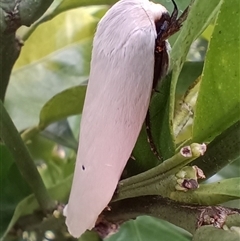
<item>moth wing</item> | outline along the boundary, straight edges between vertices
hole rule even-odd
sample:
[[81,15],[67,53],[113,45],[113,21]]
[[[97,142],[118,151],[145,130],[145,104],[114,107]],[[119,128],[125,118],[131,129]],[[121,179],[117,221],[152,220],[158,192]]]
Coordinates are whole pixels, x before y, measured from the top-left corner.
[[100,22],[95,36],[93,47],[90,76],[82,116],[80,131],[80,138],[76,164],[71,192],[66,212],[66,223],[70,232],[73,236],[78,237],[87,229],[93,228],[98,216],[110,201],[115,190],[122,172],[130,156],[135,144],[144,121],[149,104],[151,94],[154,66],[154,52],[156,32],[152,23],[146,16],[145,10],[144,12],[140,6],[137,10],[131,5],[125,11],[123,15],[116,15],[116,6],[114,11],[110,10]]

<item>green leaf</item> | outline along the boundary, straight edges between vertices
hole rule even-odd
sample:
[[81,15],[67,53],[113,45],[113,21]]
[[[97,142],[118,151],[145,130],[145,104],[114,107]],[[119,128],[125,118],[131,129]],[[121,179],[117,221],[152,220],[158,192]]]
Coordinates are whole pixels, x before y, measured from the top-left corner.
[[47,102],[43,107],[40,113],[40,121],[39,125],[40,129],[44,129],[49,124],[68,117],[68,116],[80,114],[82,111],[86,90],[86,85],[82,85],[84,86],[78,86],[70,88],[56,95]]
[[[85,6],[98,5],[102,5],[106,4],[106,1],[100,1],[96,4],[95,5],[93,1],[88,1],[82,0],[78,1],[74,0],[55,0],[48,9],[43,16],[34,23],[29,27],[28,28],[24,27],[20,28],[20,30],[18,30],[18,34],[20,38],[26,41],[36,29],[37,28],[42,24],[56,17],[60,14],[68,10],[73,10],[71,9],[79,8]],[[96,7],[92,6],[94,7],[90,8],[92,10],[92,14],[96,17],[102,17],[103,15],[106,11],[107,10],[105,6],[104,6],[100,8],[99,6]],[[84,12],[85,10],[87,10],[82,8]]]
[[235,231],[219,229],[212,226],[203,226],[198,229],[197,230],[193,237],[193,241],[218,241],[216,240],[223,241],[235,241],[239,240],[239,233],[235,232]]
[[239,46],[240,36],[236,31],[240,26],[239,17],[240,19],[240,9],[235,7],[240,5],[238,0],[233,1],[224,1],[217,19],[206,58],[199,95],[197,101],[193,129],[193,141],[210,141],[224,130],[240,119],[239,110],[240,112],[240,100],[239,95],[240,83],[239,64],[238,60],[240,55],[240,50]]
[[218,12],[223,0],[214,0],[210,2],[206,0],[194,0],[192,5],[190,9],[189,15],[184,23],[179,35],[172,48],[171,55],[171,61],[174,72],[176,72],[176,77],[171,80],[175,82],[173,84],[175,87],[176,83],[175,78],[180,74],[181,68],[185,60],[189,49],[192,43],[202,32],[216,16]]
[[182,145],[178,146],[178,151],[181,147],[186,146],[186,144],[187,140],[191,139],[192,134],[192,130],[193,114],[196,101],[201,80],[199,77],[189,88],[181,99],[177,101],[176,106],[174,119],[173,126],[173,131],[175,138],[175,142],[176,144],[180,144]]
[[115,234],[108,238],[104,240],[109,241],[124,241],[128,240],[135,241],[142,241],[146,240],[157,241],[167,241],[165,240],[172,241],[191,241],[191,235],[182,229],[178,228],[175,226],[165,221],[161,220],[148,216],[141,216],[135,220],[124,223],[121,227],[118,233]]
[[195,105],[195,101],[198,89],[197,84],[200,80],[198,79],[202,72],[203,64],[202,62],[186,62],[184,65],[177,82],[175,100],[175,108],[173,126],[173,132],[175,139],[175,144],[178,145],[178,151],[179,149],[179,143],[181,146],[186,145],[186,140],[190,139],[192,135],[192,111]]
[[[165,121],[168,125],[171,131],[172,138],[174,139],[174,135],[172,129],[172,124],[174,117],[175,106],[176,90],[177,82],[183,65],[186,59],[187,54],[192,43],[201,33],[215,17],[221,5],[222,1],[216,0],[209,1],[207,0],[195,0],[192,5],[187,19],[184,24],[180,33],[172,48],[171,55],[170,54],[171,60],[171,67],[173,68],[172,75],[170,95],[169,110],[169,116],[167,116]],[[164,136],[161,138],[164,139]]]
[[[166,133],[165,138],[165,142],[163,145],[159,145],[159,137],[161,132],[167,132],[162,122],[163,116],[167,114],[167,112],[165,109],[169,94],[169,86],[170,84],[168,76],[164,81],[161,88],[160,87],[159,93],[154,94],[151,101],[149,109],[150,113],[150,121],[151,131],[153,138],[153,140],[157,148],[160,149],[161,153],[165,159],[170,153],[174,152],[173,146],[168,143],[172,143],[170,139],[168,142],[168,137]],[[143,127],[135,147],[133,151],[133,155],[137,161],[131,163],[133,164],[128,164],[133,171],[130,170],[132,174],[136,174],[140,172],[145,171],[159,164],[160,162],[156,157],[151,150],[149,142],[147,140],[146,125],[143,125]]]
[[[65,89],[84,83],[88,79],[92,43],[92,39],[95,29],[98,20],[90,15],[88,11],[84,14],[83,9],[76,9],[60,15],[51,21],[38,28],[31,36],[26,43],[19,59],[12,74],[6,97],[5,105],[15,124],[19,130],[25,129],[38,123],[39,113],[46,101]],[[79,15],[83,16],[80,22]],[[71,22],[71,28],[69,28],[69,22]]]
[[[218,175],[222,178],[227,178],[238,177],[239,175],[240,159],[240,154],[234,161],[218,172]],[[239,151],[240,153],[240,150]]]
[[184,96],[189,87],[190,86],[191,86],[196,79],[201,75],[203,67],[203,62],[190,62],[188,61],[184,63],[184,64],[179,77],[178,80],[176,88],[176,99],[179,99],[183,97],[181,96]]
[[238,177],[236,178],[225,179],[218,182],[207,184],[201,184],[198,189],[194,191],[190,191],[186,192],[178,191],[171,193],[171,199],[175,200],[176,201],[187,203],[195,203],[203,205],[214,205],[226,202],[232,200],[236,199],[240,199],[240,178]]
[[140,133],[138,137],[137,142],[132,153],[132,157],[134,157],[134,159],[130,158],[128,161],[123,173],[123,178],[126,178],[138,174],[156,166],[159,164],[159,161],[153,153],[147,140],[146,128],[145,124],[144,124]]
[[[30,37],[25,43],[20,55],[14,67],[14,71],[18,69],[41,59],[57,51],[61,51],[63,47],[64,48],[80,41],[83,41],[92,37],[95,31],[98,19],[92,16],[91,9],[80,8],[63,13],[59,15],[50,21],[40,26],[34,31]],[[36,43],[38,47],[36,49]],[[71,27],[68,25],[71,24]]]
[[59,1],[60,4],[53,10],[55,11],[50,14],[52,15],[56,15],[64,11],[71,9],[85,6],[98,5],[104,5],[113,4],[118,1],[116,0],[92,0],[88,1],[84,0],[63,0]]
[[93,231],[88,231],[88,230],[77,240],[80,241],[102,241],[102,240],[97,233]]
[[235,213],[235,214],[228,215],[227,219],[225,223],[227,226],[228,227],[232,228],[230,227],[235,226],[240,227],[240,215],[239,213]]
[[159,88],[159,93],[155,93],[152,98],[150,105],[150,114],[153,140],[158,140],[153,142],[157,143],[157,146],[160,151],[160,155],[163,156],[164,160],[172,156],[175,152],[175,148],[173,140],[171,133],[171,131],[168,124],[169,106],[170,86],[171,82],[170,81],[171,76],[167,76],[163,81],[163,82],[160,89]]

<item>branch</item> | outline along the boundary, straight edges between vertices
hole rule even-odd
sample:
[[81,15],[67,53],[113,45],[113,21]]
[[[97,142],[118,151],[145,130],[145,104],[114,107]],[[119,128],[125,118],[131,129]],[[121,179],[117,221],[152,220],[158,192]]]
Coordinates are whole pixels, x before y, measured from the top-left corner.
[[23,177],[31,188],[36,197],[37,200],[41,208],[45,213],[51,210],[55,207],[55,202],[50,198],[45,186],[37,169],[30,155],[19,134],[16,128],[7,112],[4,107],[0,99],[0,137],[8,148],[13,157],[18,168]]
[[110,204],[110,211],[107,210],[103,212],[101,221],[96,225],[95,229],[100,235],[103,233],[108,233],[112,227],[112,223],[119,225],[128,220],[134,219],[138,216],[143,215],[148,215],[162,219],[167,221],[188,231],[193,234],[196,230],[198,228],[205,225],[212,225],[218,228],[222,228],[227,221],[228,216],[236,214],[235,220],[240,221],[240,209],[233,209],[220,206],[210,206],[188,205],[176,202],[166,198],[160,196],[154,195],[152,196],[145,196],[127,199],[116,202]]
[[[14,64],[20,53],[22,42],[16,38],[15,39],[15,34],[3,34],[1,31],[0,36],[0,86],[0,100],[4,101],[4,99],[6,91],[10,76],[12,68]],[[0,8],[0,16],[4,16],[3,15]],[[2,27],[0,23],[0,32]]]
[[20,53],[21,47],[23,44],[20,39],[19,41],[15,35],[18,28],[23,25],[29,26],[39,18],[47,9],[51,4],[54,0],[15,0],[17,1],[2,0],[0,7],[0,65],[1,81],[0,96],[0,100],[4,101],[5,95],[11,72],[12,68]]

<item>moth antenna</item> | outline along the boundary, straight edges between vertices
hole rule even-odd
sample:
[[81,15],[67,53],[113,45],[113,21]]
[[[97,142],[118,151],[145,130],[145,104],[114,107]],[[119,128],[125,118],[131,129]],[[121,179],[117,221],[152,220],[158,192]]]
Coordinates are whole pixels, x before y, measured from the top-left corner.
[[[194,0],[192,0],[190,4],[183,12],[179,18],[177,18],[178,14],[178,9],[177,5],[174,0],[172,0],[173,6],[174,4],[174,9],[171,15],[169,25],[168,25],[164,23],[163,22],[163,27],[168,28],[167,29],[162,29],[166,32],[162,31],[161,34],[158,39],[159,42],[166,40],[168,37],[179,31],[184,21],[186,20],[192,4]],[[166,25],[166,27],[164,26]]]
[[173,0],[172,0],[173,6],[174,4],[174,9],[171,15],[171,22],[175,22],[177,20],[178,12],[178,8],[176,2]]
[[158,160],[162,162],[163,160],[163,159],[161,155],[158,151],[156,146],[153,140],[151,128],[150,117],[150,113],[149,109],[148,109],[145,121],[146,127],[147,139],[149,143],[150,147],[150,148],[153,153],[157,158]]

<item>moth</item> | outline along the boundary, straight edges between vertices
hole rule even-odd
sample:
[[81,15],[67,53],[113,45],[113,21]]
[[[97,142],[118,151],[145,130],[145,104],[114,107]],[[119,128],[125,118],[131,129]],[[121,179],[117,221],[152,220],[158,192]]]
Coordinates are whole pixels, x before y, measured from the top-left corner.
[[[159,80],[166,75],[169,64],[168,54],[170,47],[167,38],[179,30],[187,15],[187,8],[177,20],[178,10],[173,0],[174,8],[171,16],[164,6],[145,0],[120,0],[110,8],[98,24],[93,43],[92,55],[89,80],[81,120],[78,153],[70,196],[68,204],[65,208],[66,222],[69,232],[75,237],[79,237],[88,229],[92,229],[99,215],[111,200],[123,170],[132,152],[147,114],[152,93],[155,89]],[[150,142],[154,149],[154,144]]]

